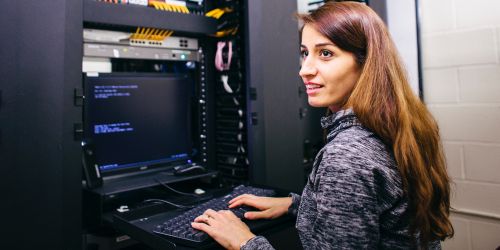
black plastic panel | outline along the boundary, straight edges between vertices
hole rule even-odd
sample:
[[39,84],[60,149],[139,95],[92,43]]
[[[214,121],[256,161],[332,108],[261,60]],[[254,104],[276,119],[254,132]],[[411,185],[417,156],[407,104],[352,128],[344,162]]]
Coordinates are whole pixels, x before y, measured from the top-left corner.
[[249,156],[251,171],[251,183],[264,185],[296,191],[301,191],[304,185],[303,148],[303,141],[302,122],[299,115],[301,100],[297,90],[299,86],[303,86],[298,75],[299,69],[299,34],[297,20],[293,17],[297,9],[297,1],[281,1],[253,0],[246,2],[246,18],[247,22],[246,33],[247,46],[246,50],[247,66],[247,78],[248,88],[254,88],[253,94],[247,96],[248,103],[247,107],[249,129],[248,134]]
[[[0,48],[2,104],[0,112],[0,121],[2,133],[2,147],[0,151],[0,190],[4,190],[2,210],[3,217],[2,224],[2,248],[9,249],[82,249],[81,240],[81,148],[78,142],[73,140],[73,124],[81,121],[81,108],[74,106],[73,90],[81,85],[82,0],[56,0],[54,1],[3,1],[0,10],[0,21],[4,33],[9,39],[2,39]],[[33,229],[30,235],[26,235],[26,225]]]
[[153,8],[142,6],[115,4],[104,2],[99,2],[91,0],[85,0],[84,5],[83,18],[84,22],[112,25],[139,27],[146,27],[164,29],[182,32],[202,34],[214,34],[217,30],[217,23],[216,19],[194,14],[185,14],[174,12],[169,12],[157,10]]
[[179,176],[175,176],[171,174],[173,172],[163,171],[161,172],[152,174],[135,176],[128,178],[120,178],[113,180],[105,181],[103,186],[95,189],[93,191],[100,194],[104,196],[115,195],[121,193],[133,191],[159,185],[159,182],[167,184],[189,180],[194,179],[205,177],[213,178],[217,176],[217,171],[209,171],[205,173],[193,175]]

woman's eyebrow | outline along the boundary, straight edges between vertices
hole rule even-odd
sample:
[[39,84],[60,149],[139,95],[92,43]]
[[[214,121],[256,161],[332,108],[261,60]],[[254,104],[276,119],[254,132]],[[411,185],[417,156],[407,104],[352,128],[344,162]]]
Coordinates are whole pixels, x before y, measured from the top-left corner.
[[[335,46],[335,44],[331,43],[319,43],[314,45],[316,46],[314,47],[318,47],[331,46]],[[300,47],[303,48],[307,48],[306,46],[301,44]]]
[[335,44],[331,43],[319,43],[315,45],[315,47],[319,47],[330,46],[335,46]]

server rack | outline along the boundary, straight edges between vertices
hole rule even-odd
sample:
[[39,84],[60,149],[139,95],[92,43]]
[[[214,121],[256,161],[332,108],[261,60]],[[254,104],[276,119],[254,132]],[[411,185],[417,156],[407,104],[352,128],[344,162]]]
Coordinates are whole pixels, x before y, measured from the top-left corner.
[[[1,23],[10,38],[2,41],[0,97],[0,161],[2,168],[2,190],[8,190],[4,214],[10,215],[4,225],[7,246],[24,249],[40,248],[55,249],[81,249],[82,209],[81,176],[81,108],[77,105],[81,98],[82,40],[83,28],[96,26],[119,30],[132,26],[140,26],[174,30],[179,33],[202,37],[203,42],[207,84],[213,84],[207,96],[208,122],[212,127],[207,130],[207,161],[221,172],[222,183],[229,185],[240,183],[253,183],[299,191],[304,182],[302,124],[300,109],[304,96],[299,96],[299,77],[285,76],[298,70],[298,53],[294,53],[298,40],[296,23],[292,17],[296,3],[289,1],[279,4],[268,1],[251,1],[239,2],[237,19],[240,23],[240,31],[233,37],[239,58],[235,66],[239,76],[240,92],[232,96],[217,92],[216,82],[221,73],[209,68],[215,55],[216,38],[208,36],[217,30],[217,22],[206,17],[193,15],[189,17],[179,13],[163,13],[138,6],[125,6],[90,0],[49,1],[15,1],[4,4],[1,10]],[[237,128],[244,131],[235,138],[232,129],[220,124],[225,119],[218,119],[217,112],[225,111],[228,97],[236,97],[244,116],[237,113],[238,121]],[[236,164],[221,163],[229,151],[242,160]],[[34,240],[26,241],[26,224],[38,230],[29,237]],[[290,40],[274,41],[279,33],[291,36]],[[217,2],[207,1],[207,9],[214,8]],[[280,20],[274,27],[261,27]],[[262,53],[274,56],[263,59]],[[216,139],[229,135],[229,139]],[[238,124],[243,120],[243,128]]]

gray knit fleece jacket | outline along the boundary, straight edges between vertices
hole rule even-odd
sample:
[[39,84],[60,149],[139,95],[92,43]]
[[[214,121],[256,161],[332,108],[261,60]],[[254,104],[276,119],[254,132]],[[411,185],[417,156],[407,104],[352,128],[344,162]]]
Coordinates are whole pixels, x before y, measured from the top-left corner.
[[[303,249],[417,249],[412,244],[414,238],[408,233],[409,221],[407,214],[408,206],[407,197],[403,195],[402,182],[390,149],[386,147],[379,137],[361,125],[351,109],[340,111],[327,117],[323,117],[321,121],[322,127],[328,130],[327,143],[320,151],[316,158],[308,181],[301,195],[291,194],[293,202],[288,213],[297,217],[296,226],[302,245]],[[256,236],[243,246],[242,250],[259,249],[273,249],[270,243],[262,236]],[[440,249],[440,242],[436,241],[427,246],[431,249]]]

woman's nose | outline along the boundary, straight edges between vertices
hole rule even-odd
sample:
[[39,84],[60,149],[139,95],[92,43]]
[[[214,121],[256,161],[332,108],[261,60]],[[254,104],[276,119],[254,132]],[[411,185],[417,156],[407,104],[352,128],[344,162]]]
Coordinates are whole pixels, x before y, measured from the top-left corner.
[[305,58],[302,62],[301,68],[299,72],[299,74],[301,77],[305,77],[309,76],[314,75],[317,73],[316,66],[315,68],[314,64],[310,58]]

